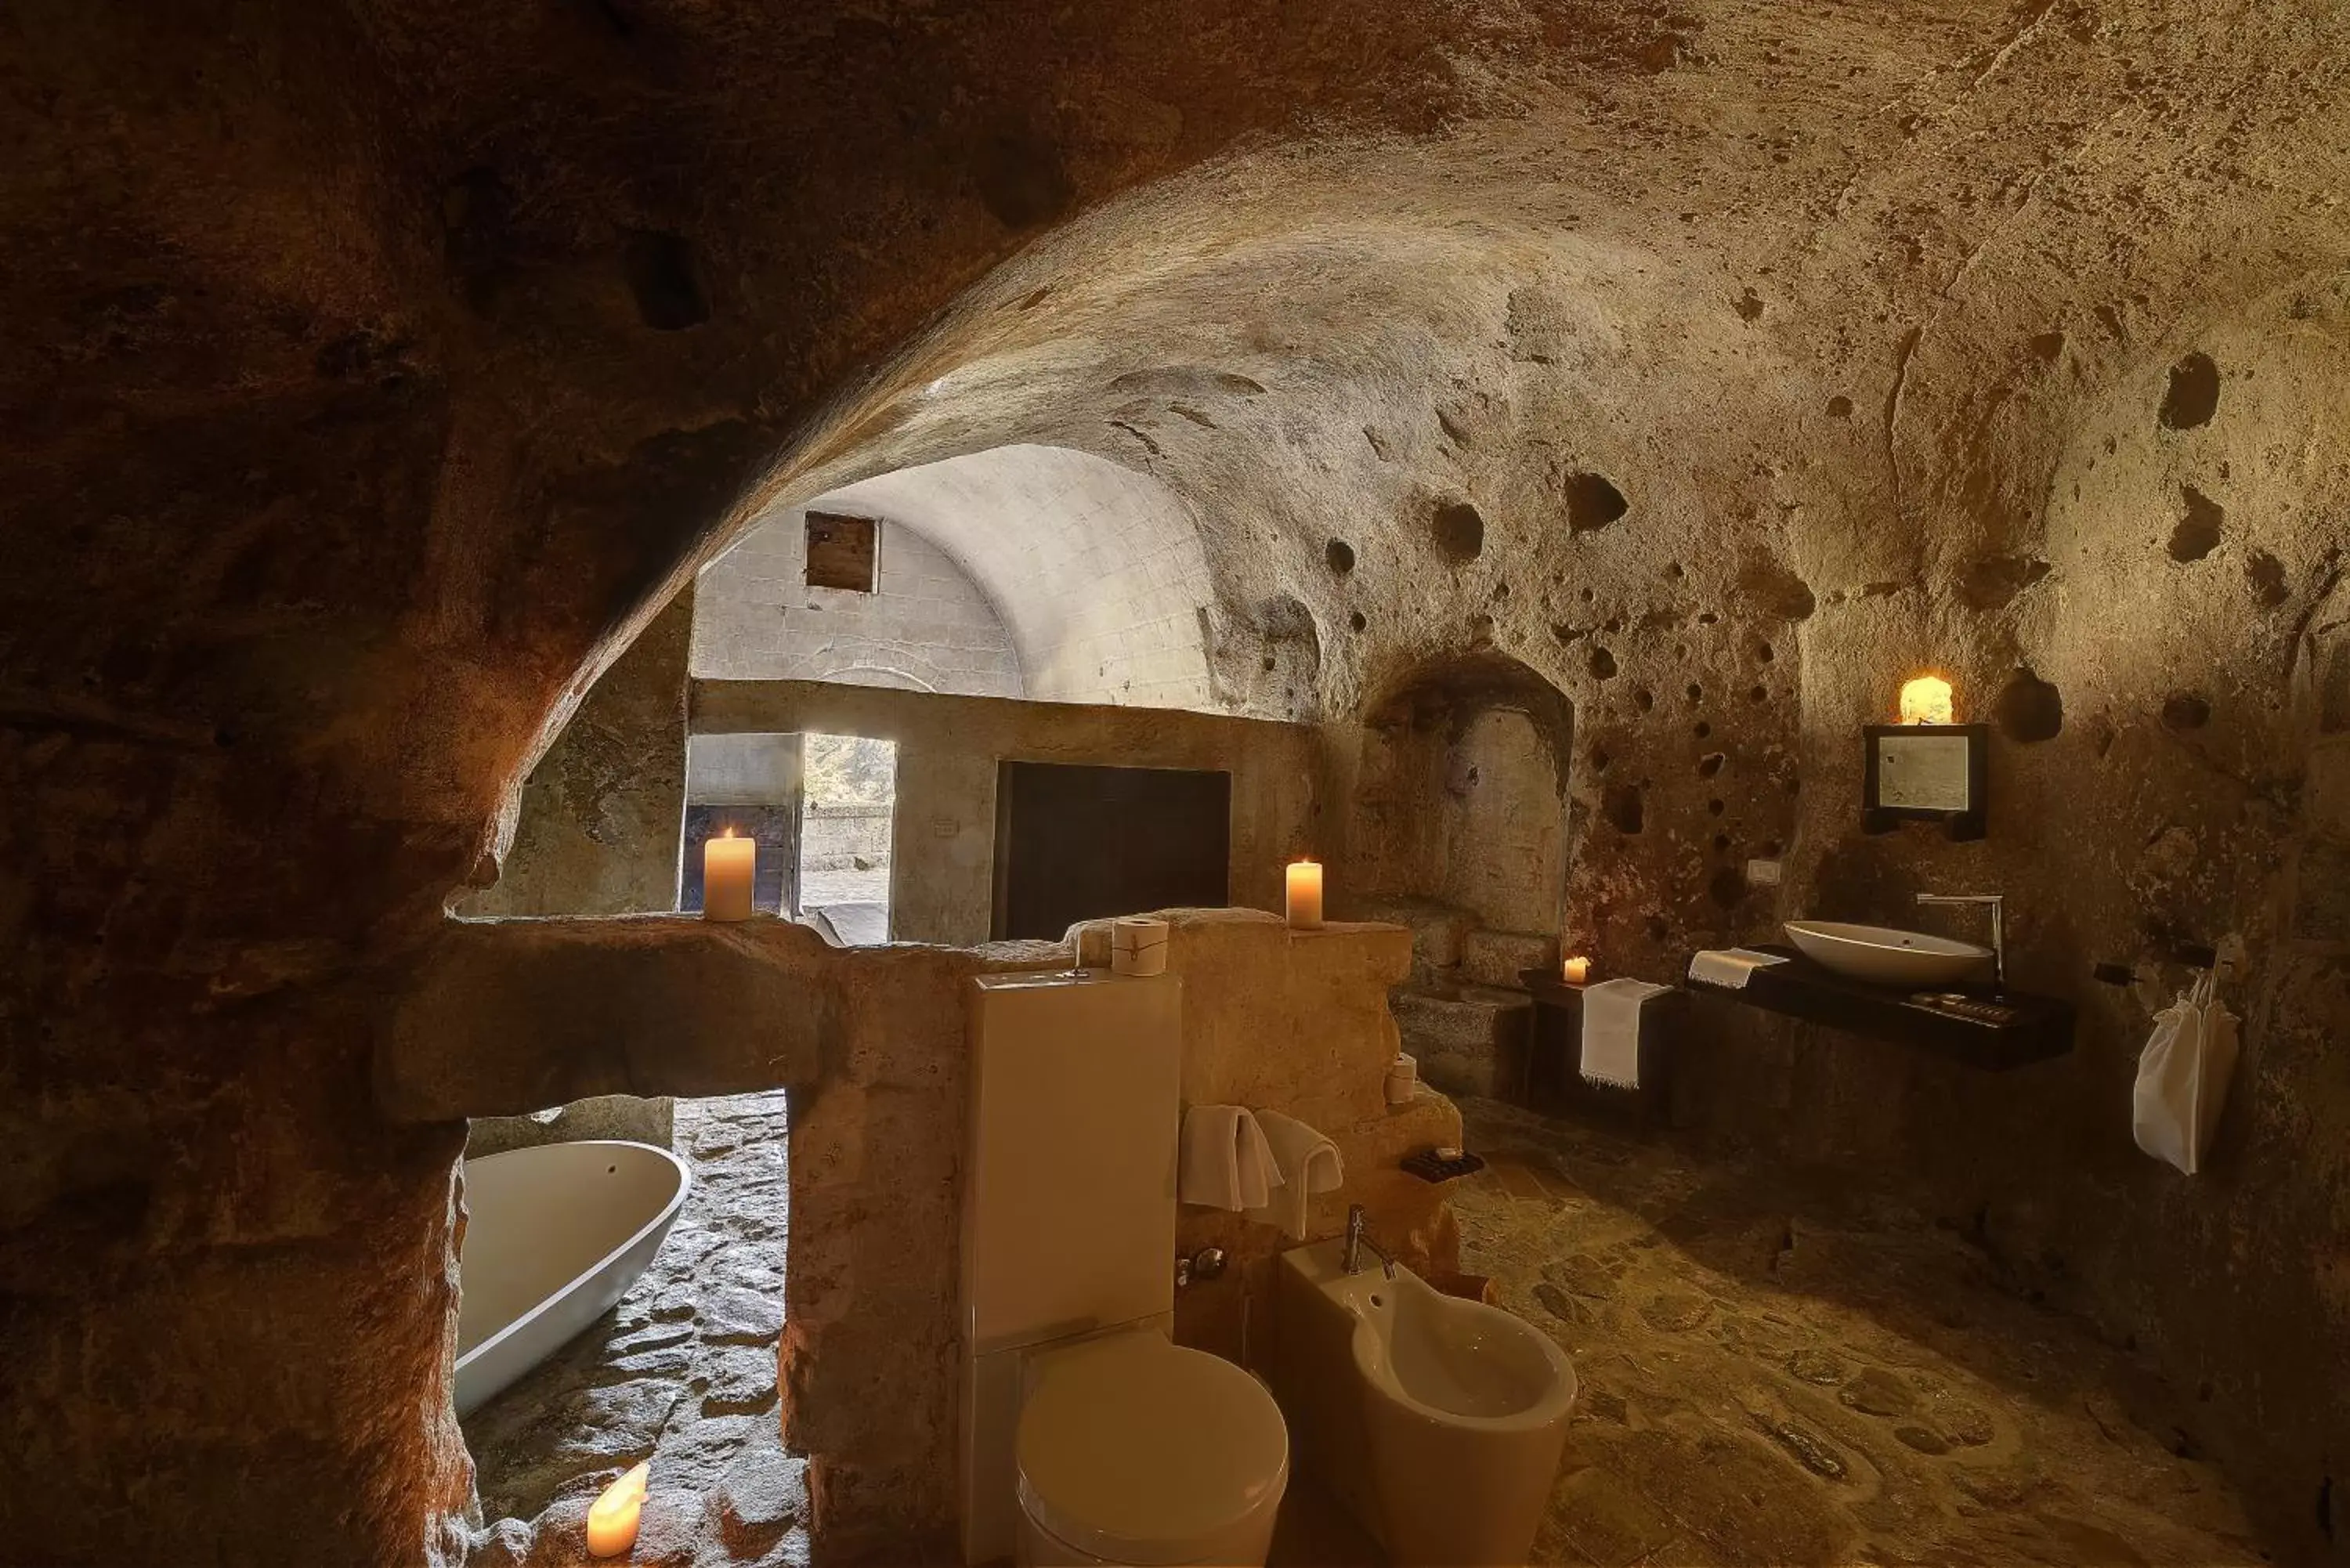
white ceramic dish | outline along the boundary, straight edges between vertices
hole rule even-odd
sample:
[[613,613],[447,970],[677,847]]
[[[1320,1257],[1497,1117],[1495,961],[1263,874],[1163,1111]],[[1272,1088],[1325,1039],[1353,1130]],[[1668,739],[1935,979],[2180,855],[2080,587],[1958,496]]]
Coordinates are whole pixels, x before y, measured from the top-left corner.
[[1993,955],[1990,948],[1933,935],[1881,927],[1827,921],[1787,921],[1783,929],[1801,952],[1824,967],[1856,979],[1892,985],[1935,985],[1987,976]]

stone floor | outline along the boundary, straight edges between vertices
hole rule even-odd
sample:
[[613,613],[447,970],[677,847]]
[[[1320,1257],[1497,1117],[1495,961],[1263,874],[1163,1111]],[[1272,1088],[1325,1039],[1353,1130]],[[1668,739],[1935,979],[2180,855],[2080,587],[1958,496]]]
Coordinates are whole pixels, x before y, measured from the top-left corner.
[[1617,1565],[1903,1563],[2220,1564],[2262,1560],[2227,1482],[2194,1452],[2193,1407],[2078,1324],[2000,1291],[1981,1251],[1877,1191],[1819,1189],[1771,1170],[1693,1159],[1664,1144],[1629,1142],[1490,1102],[1466,1102],[1469,1139],[1492,1164],[1453,1189],[1466,1270],[1494,1277],[1500,1303],[1547,1332],[1573,1355],[1582,1388],[1565,1465],[1534,1553],[1536,1563]]
[[[2262,1560],[2225,1480],[2194,1455],[2193,1408],[2078,1324],[2002,1293],[1979,1251],[1877,1191],[1827,1190],[1773,1170],[1702,1159],[1485,1101],[1465,1101],[1470,1140],[1492,1164],[1452,1189],[1467,1270],[1493,1276],[1498,1301],[1554,1336],[1573,1355],[1582,1386],[1565,1461],[1533,1557],[1536,1563],[1630,1565],[1911,1563],[2220,1564]],[[472,1568],[566,1568],[586,1562],[581,1529],[588,1500],[629,1464],[651,1459],[653,1493],[633,1563],[678,1568],[808,1563],[802,1466],[779,1447],[775,1371],[785,1213],[783,1096],[678,1103],[677,1147],[693,1165],[697,1188],[655,1263],[612,1314],[466,1422],[486,1520]],[[1274,1546],[1278,1568],[1339,1568],[1374,1559],[1353,1523],[1300,1477]]]
[[464,1421],[486,1527],[477,1540],[472,1568],[551,1567],[585,1563],[584,1520],[588,1502],[613,1477],[650,1459],[651,1491],[632,1563],[674,1568],[768,1568],[807,1563],[803,1464],[780,1448],[777,1378],[787,1201],[785,1096],[778,1093],[677,1103],[674,1148],[691,1166],[694,1183],[679,1220],[649,1268],[611,1314]]

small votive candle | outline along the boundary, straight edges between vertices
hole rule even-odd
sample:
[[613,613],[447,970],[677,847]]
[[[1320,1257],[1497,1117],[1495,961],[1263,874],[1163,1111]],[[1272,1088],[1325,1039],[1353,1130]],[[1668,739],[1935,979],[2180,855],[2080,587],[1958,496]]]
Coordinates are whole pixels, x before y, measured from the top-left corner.
[[1324,893],[1323,867],[1317,862],[1308,859],[1290,864],[1286,869],[1286,914],[1289,926],[1300,929],[1319,929],[1323,924]]
[[636,1465],[605,1490],[590,1506],[587,1521],[587,1545],[590,1556],[600,1559],[615,1557],[630,1551],[639,1534],[641,1510],[649,1488],[649,1461]]
[[1589,980],[1590,960],[1583,956],[1572,956],[1565,959],[1562,964],[1562,977],[1565,982],[1573,985],[1583,985]]
[[720,836],[704,841],[703,919],[717,921],[742,921],[751,918],[754,909],[753,898],[756,856],[755,840],[736,836],[731,826]]

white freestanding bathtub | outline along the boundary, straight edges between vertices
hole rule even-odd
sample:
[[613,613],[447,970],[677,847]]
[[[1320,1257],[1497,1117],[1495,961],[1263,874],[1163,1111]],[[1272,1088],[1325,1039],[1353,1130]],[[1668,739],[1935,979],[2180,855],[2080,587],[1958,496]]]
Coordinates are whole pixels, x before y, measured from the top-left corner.
[[688,1168],[668,1150],[639,1143],[600,1140],[547,1144],[465,1160],[463,1179],[470,1215],[461,1254],[461,1301],[454,1403],[461,1417],[475,1408],[576,1335],[613,1305],[647,1267],[674,1222],[690,1189]]

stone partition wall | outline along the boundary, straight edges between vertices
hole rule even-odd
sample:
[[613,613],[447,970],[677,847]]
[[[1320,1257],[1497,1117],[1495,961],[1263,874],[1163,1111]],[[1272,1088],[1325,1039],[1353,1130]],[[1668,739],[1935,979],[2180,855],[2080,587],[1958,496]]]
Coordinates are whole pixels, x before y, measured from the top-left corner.
[[[1334,923],[1317,931],[1292,931],[1281,918],[1251,909],[1172,910],[1169,970],[1184,981],[1182,1092],[1185,1104],[1236,1104],[1288,1114],[1332,1137],[1346,1170],[1343,1188],[1311,1200],[1308,1239],[1342,1235],[1349,1203],[1368,1209],[1373,1234],[1399,1262],[1433,1279],[1449,1278],[1457,1267],[1459,1236],[1442,1189],[1400,1169],[1401,1157],[1419,1149],[1461,1143],[1461,1116],[1450,1099],[1427,1087],[1408,1106],[1389,1107],[1384,1098],[1384,1075],[1399,1046],[1386,996],[1410,968],[1411,932],[1392,924]],[[1196,1283],[1176,1298],[1177,1338],[1260,1366],[1270,1342],[1274,1257],[1294,1242],[1280,1231],[1237,1215],[1187,1205],[1179,1210],[1178,1249],[1188,1256],[1209,1245],[1224,1248],[1233,1267],[1222,1280]],[[1087,962],[1107,962],[1108,922],[1078,928]],[[1243,1346],[1243,1295],[1247,1297],[1248,1344]]]
[[455,904],[463,916],[601,916],[666,911],[677,908],[680,831],[685,797],[687,750],[684,713],[689,642],[694,620],[694,594],[689,589],[678,595],[593,687],[523,784],[512,840],[493,885],[466,892]]
[[[375,1063],[379,1102],[397,1122],[429,1123],[606,1094],[711,1096],[783,1086],[792,1091],[783,1415],[785,1442],[808,1456],[813,1529],[834,1550],[923,1536],[953,1523],[961,1183],[966,1139],[965,1004],[973,975],[1069,963],[1066,944],[834,950],[806,927],[767,918],[723,927],[679,917],[598,921],[515,920],[452,924],[381,1040]],[[1261,912],[1175,910],[1170,967],[1186,977],[1183,1096],[1288,1110],[1335,1136],[1349,1166],[1348,1188],[1316,1205],[1320,1231],[1352,1199],[1370,1207],[1377,1232],[1418,1266],[1449,1272],[1458,1241],[1440,1192],[1393,1168],[1409,1147],[1458,1138],[1459,1116],[1439,1096],[1392,1114],[1380,1102],[1380,1078],[1394,1044],[1385,991],[1408,961],[1409,934],[1391,926],[1341,927],[1307,936]],[[1186,1210],[1184,1243],[1228,1245],[1244,1263],[1223,1287],[1187,1295],[1179,1311],[1179,1338],[1236,1353],[1240,1282],[1265,1302],[1275,1231]],[[1090,950],[1105,946],[1105,929],[1079,928]]]

